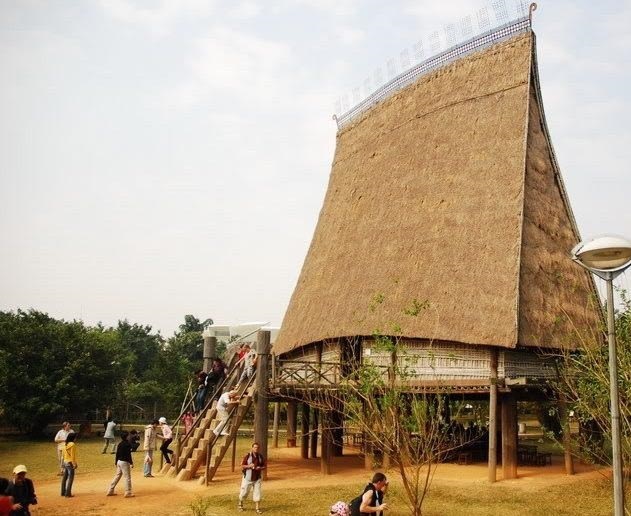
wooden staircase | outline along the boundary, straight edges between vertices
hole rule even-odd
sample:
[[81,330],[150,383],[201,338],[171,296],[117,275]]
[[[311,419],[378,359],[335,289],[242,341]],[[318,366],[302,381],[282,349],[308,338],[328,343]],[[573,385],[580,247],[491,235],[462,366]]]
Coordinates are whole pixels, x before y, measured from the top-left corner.
[[[227,450],[235,440],[240,426],[245,416],[253,403],[254,388],[253,383],[255,375],[245,384],[239,390],[240,397],[239,404],[234,406],[229,413],[229,434],[225,436],[215,436],[213,431],[220,422],[217,418],[216,399],[206,409],[190,434],[186,436],[179,451],[173,459],[172,464],[165,464],[161,471],[165,475],[174,476],[179,480],[190,480],[196,478],[201,466],[202,472],[200,482],[206,483],[206,472],[208,472],[208,481],[212,480]],[[210,460],[206,460],[210,448]]]

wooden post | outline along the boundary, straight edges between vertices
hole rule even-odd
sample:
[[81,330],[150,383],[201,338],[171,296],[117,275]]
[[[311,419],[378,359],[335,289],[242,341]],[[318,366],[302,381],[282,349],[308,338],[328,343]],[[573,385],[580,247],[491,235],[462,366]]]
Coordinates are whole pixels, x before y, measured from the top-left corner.
[[[343,424],[344,420],[342,410],[333,410],[330,415],[331,426],[330,424],[331,444],[332,450],[331,455],[336,457],[343,456],[343,447],[344,433]],[[339,409],[339,402],[338,404],[337,403]]]
[[276,401],[274,404],[274,409],[273,432],[273,447],[278,449],[279,432],[279,428],[280,406],[280,402]]
[[497,391],[498,369],[498,351],[495,347],[490,350],[490,364],[489,379],[490,385],[489,408],[489,423],[488,434],[489,438],[488,461],[488,481],[492,483],[496,481],[497,451]]
[[308,459],[309,455],[309,438],[310,416],[310,407],[306,402],[302,402],[301,421],[301,459]]
[[372,447],[369,441],[368,434],[367,432],[363,432],[363,437],[362,442],[363,440],[364,464],[364,468],[367,470],[372,470],[373,468],[374,459],[373,454]]
[[331,472],[331,435],[332,435],[330,427],[331,419],[324,411],[321,411],[321,428],[322,432],[321,443],[321,473],[328,476]]
[[297,417],[297,403],[294,401],[289,401],[286,408],[287,410],[287,447],[290,448],[296,447],[296,439]]
[[564,393],[560,393],[559,402],[559,413],[562,425],[562,431],[563,433],[562,438],[564,450],[564,459],[566,474],[571,475],[575,474],[573,458],[571,448],[571,433],[569,417],[567,409],[567,405]]
[[517,401],[514,393],[503,393],[501,401],[501,420],[502,442],[502,463],[503,479],[510,479],[517,478]]
[[312,431],[311,435],[310,452],[310,458],[317,458],[318,431],[318,411],[314,409],[313,412]]
[[207,372],[211,369],[212,363],[212,359],[215,355],[216,351],[216,346],[217,340],[215,336],[203,336],[204,343],[203,348],[203,370]]
[[232,448],[231,467],[231,471],[234,472],[235,471],[236,463],[236,452],[237,436],[235,432],[235,436],[232,442]]
[[[268,460],[268,392],[270,337],[270,331],[259,330],[257,338],[257,353],[256,376],[255,380],[256,384],[255,409],[254,419],[255,435],[255,441],[259,443],[259,452]],[[263,469],[262,479],[267,480],[267,469]]]

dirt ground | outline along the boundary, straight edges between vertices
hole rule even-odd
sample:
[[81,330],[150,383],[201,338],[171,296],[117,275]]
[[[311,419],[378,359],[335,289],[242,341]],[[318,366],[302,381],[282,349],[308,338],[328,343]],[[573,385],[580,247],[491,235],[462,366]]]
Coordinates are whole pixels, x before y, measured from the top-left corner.
[[[240,482],[240,471],[231,472],[229,456],[208,488],[195,481],[178,482],[173,478],[158,474],[155,478],[143,478],[141,463],[131,472],[135,498],[123,498],[123,479],[117,487],[117,497],[105,497],[112,474],[103,473],[85,476],[78,469],[73,489],[74,498],[62,498],[59,494],[59,480],[37,483],[36,487],[40,503],[32,511],[40,516],[49,515],[83,514],[94,515],[150,515],[162,514],[189,515],[193,513],[186,506],[197,497],[212,495],[235,495],[235,505]],[[330,488],[333,494],[337,485],[354,483],[361,485],[372,473],[362,468],[363,460],[354,455],[335,458],[332,467],[332,475],[321,476],[319,460],[301,461],[299,448],[270,450],[269,473],[264,486],[264,493],[279,490],[312,488],[315,482],[322,489]],[[552,466],[542,467],[519,467],[519,479],[495,483],[494,488],[538,491],[546,486],[581,481],[601,475],[587,466],[576,465],[577,475],[572,477],[565,475],[561,457],[555,457]],[[470,465],[443,464],[438,467],[433,485],[460,485],[464,482],[474,484],[478,483],[487,485],[487,465],[482,463]],[[266,514],[274,514],[274,507],[264,507]],[[501,480],[501,468],[498,468],[497,478]],[[224,511],[209,513],[222,515]]]

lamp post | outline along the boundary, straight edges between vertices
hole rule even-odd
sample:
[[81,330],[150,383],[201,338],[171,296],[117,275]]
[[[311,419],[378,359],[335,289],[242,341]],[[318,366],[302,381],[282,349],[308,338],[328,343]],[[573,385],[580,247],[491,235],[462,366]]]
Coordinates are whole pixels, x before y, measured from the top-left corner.
[[611,413],[611,432],[613,463],[614,496],[614,516],[624,516],[624,497],[621,446],[621,436],[617,366],[617,352],[615,338],[613,288],[613,280],[627,268],[631,265],[631,242],[621,237],[611,236],[601,236],[588,241],[581,242],[572,249],[571,254],[573,260],[580,265],[605,281],[607,286],[607,316],[609,359],[610,391]]

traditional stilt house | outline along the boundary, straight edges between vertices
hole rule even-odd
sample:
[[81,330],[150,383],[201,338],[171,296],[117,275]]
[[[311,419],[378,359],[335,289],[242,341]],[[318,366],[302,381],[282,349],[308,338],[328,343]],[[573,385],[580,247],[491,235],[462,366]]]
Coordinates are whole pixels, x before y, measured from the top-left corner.
[[[281,359],[346,364],[351,357],[380,361],[379,354],[371,351],[375,329],[388,333],[383,321],[398,322],[409,350],[418,356],[414,382],[429,389],[436,376],[456,390],[490,398],[492,415],[497,402],[503,415],[504,477],[516,476],[516,401],[541,380],[557,374],[538,351],[572,347],[575,328],[597,327],[600,314],[589,298],[595,293],[590,275],[572,263],[568,253],[580,239],[547,128],[540,89],[535,36],[526,17],[440,55],[414,78],[402,77],[408,84],[387,95],[380,94],[339,119],[336,149],[328,188],[315,233],[273,351]],[[422,316],[405,318],[404,311],[413,299],[428,304]],[[378,295],[379,310],[368,309]],[[331,375],[344,375],[343,366]]]

